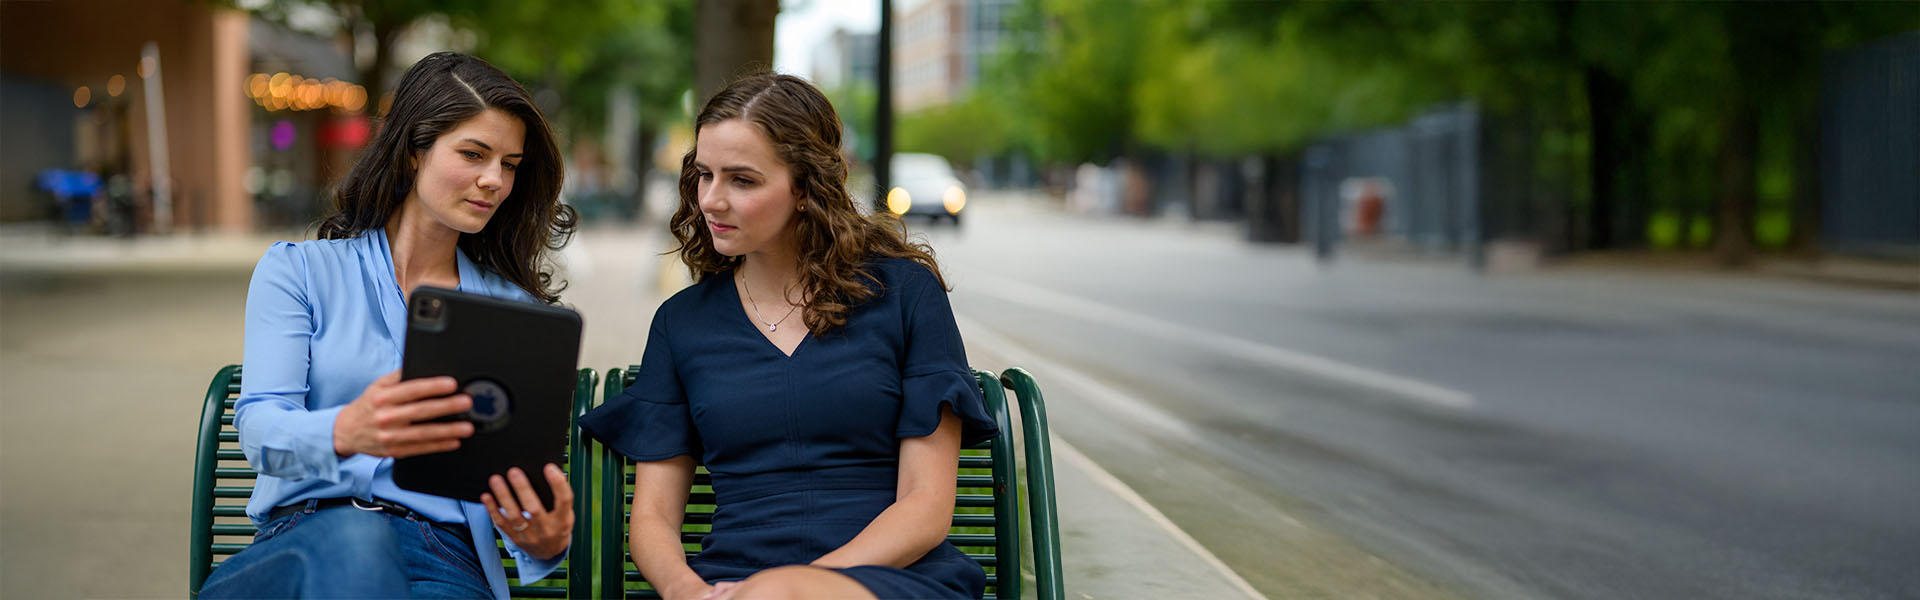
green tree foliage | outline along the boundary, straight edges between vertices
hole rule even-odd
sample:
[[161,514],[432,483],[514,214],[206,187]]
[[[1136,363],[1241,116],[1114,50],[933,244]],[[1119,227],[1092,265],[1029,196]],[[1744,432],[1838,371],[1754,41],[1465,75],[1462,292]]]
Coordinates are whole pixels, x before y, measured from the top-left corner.
[[843,145],[849,148],[858,162],[870,161],[874,149],[875,105],[877,101],[876,82],[869,80],[852,80],[822,90],[836,111],[844,127]]
[[901,118],[896,132],[898,149],[903,152],[924,152],[942,155],[955,164],[963,164],[981,157],[1005,153],[1014,150],[1009,138],[1008,124],[986,95],[975,95],[962,102],[928,108]]
[[396,67],[390,50],[398,35],[423,19],[438,18],[474,35],[477,45],[473,52],[513,76],[531,90],[549,118],[559,127],[563,143],[580,136],[597,139],[607,126],[608,104],[616,89],[631,90],[640,127],[632,171],[645,174],[651,163],[651,142],[668,124],[685,119],[682,99],[692,82],[693,0],[628,1],[624,0],[573,0],[563,6],[501,0],[238,0],[231,4],[248,7],[264,18],[285,21],[296,8],[320,8],[338,15],[338,38],[353,40],[366,32],[375,43],[374,60],[361,75],[370,95],[377,98]]
[[579,0],[568,4],[565,10],[538,3],[496,1],[479,3],[461,23],[479,35],[477,53],[536,90],[553,92],[554,107],[564,108],[559,116],[571,130],[594,131],[604,126],[609,91],[620,87],[634,90],[638,98],[641,122],[646,125],[681,116],[680,98],[691,82],[692,61],[686,49],[690,47],[692,10],[689,2],[630,2],[622,0]]
[[227,4],[249,8],[261,18],[285,22],[297,8],[319,8],[337,16],[337,30],[332,35],[352,42],[359,33],[369,33],[375,45],[374,59],[361,76],[370,96],[378,97],[396,69],[390,47],[401,33],[424,19],[436,16],[478,36],[476,53],[536,91],[549,91],[559,95],[551,108],[565,107],[557,117],[578,129],[594,129],[604,124],[606,91],[620,86],[634,89],[640,99],[643,122],[679,116],[679,97],[688,87],[691,75],[690,47],[692,10],[690,0],[635,2],[620,0],[576,0],[561,10],[547,4],[497,0],[229,0]]
[[1008,147],[1029,148],[1042,159],[1059,162],[1102,161],[1121,153],[1160,150],[1219,156],[1289,152],[1327,136],[1396,123],[1434,103],[1467,99],[1525,139],[1526,188],[1548,190],[1535,201],[1579,224],[1563,232],[1566,248],[1643,244],[1653,224],[1664,228],[1666,242],[1714,244],[1731,262],[1745,259],[1757,228],[1770,245],[1805,236],[1813,218],[1819,67],[1824,53],[1920,27],[1920,12],[1909,2],[1663,3],[1146,0],[1029,0],[1013,26],[1022,32],[988,79],[1006,100],[981,104],[1000,112]]
[[1025,145],[1041,158],[1055,161],[1102,160],[1120,154],[1133,139],[1133,84],[1144,47],[1140,42],[1150,20],[1168,3],[1158,0],[1118,3],[1099,0],[1040,0],[1027,7],[1026,14],[1014,17],[1016,23],[1036,28],[1035,43],[1017,48],[1001,64],[1009,81],[1007,109],[1030,114],[1013,120],[1028,135]]
[[288,24],[293,14],[299,9],[321,9],[337,17],[334,35],[350,44],[360,43],[362,34],[372,42],[372,62],[361,69],[360,82],[368,91],[369,98],[378,98],[387,92],[385,85],[393,71],[393,46],[399,35],[412,25],[428,17],[462,14],[472,3],[459,0],[216,0],[219,4],[248,9],[261,18]]

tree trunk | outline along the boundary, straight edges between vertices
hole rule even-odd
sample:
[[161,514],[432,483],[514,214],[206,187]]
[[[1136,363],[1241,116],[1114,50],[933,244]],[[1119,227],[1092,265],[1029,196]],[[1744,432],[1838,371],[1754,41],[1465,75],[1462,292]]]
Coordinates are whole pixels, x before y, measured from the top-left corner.
[[1756,110],[1744,95],[1735,94],[1729,101],[1722,123],[1722,138],[1717,161],[1718,187],[1716,199],[1715,251],[1724,266],[1744,266],[1752,261],[1754,249],[1753,228],[1755,205],[1758,122]]
[[1623,108],[1624,129],[1618,148],[1619,166],[1614,185],[1617,201],[1615,209],[1620,216],[1613,240],[1617,247],[1644,248],[1647,244],[1647,228],[1654,203],[1650,155],[1653,144],[1651,137],[1652,117],[1646,111]]
[[374,45],[372,62],[363,69],[361,76],[363,80],[362,85],[367,91],[367,99],[366,112],[377,117],[384,117],[382,97],[387,93],[386,80],[390,71],[390,65],[393,46],[398,35],[403,26],[390,23],[376,22],[372,24]]
[[1625,86],[1619,79],[1591,65],[1583,70],[1588,110],[1590,150],[1589,156],[1590,202],[1588,245],[1589,249],[1608,249],[1616,247],[1620,204],[1624,203],[1618,185],[1625,152],[1621,143],[1621,109],[1626,101]]
[[696,99],[700,106],[737,77],[762,69],[771,69],[774,52],[775,19],[779,10],[779,0],[704,0],[696,3],[695,61]]
[[895,33],[893,1],[889,0],[880,0],[880,18],[879,29],[876,35],[876,91],[872,127],[874,147],[872,154],[871,172],[873,176],[872,201],[874,214],[882,214],[886,211],[885,200],[893,185],[891,164],[894,151],[894,76],[893,53]]

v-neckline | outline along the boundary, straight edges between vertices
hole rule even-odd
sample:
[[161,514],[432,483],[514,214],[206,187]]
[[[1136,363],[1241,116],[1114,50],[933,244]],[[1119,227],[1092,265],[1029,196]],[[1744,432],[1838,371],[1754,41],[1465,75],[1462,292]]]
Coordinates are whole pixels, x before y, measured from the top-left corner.
[[[383,228],[372,228],[377,234],[377,238],[372,240],[377,250],[377,260],[385,267],[384,278],[387,283],[391,283],[393,291],[403,307],[407,305],[410,297],[408,290],[401,285],[398,276],[398,268],[394,261],[390,239]],[[456,265],[455,275],[456,279],[451,289],[462,292],[473,293],[480,293],[479,289],[468,282],[478,282],[478,275],[474,265],[466,258],[465,253],[456,247],[454,252]],[[417,288],[424,284],[415,284]]]
[[[404,355],[404,342],[407,330],[408,296],[399,284],[390,242],[384,228],[374,227],[364,232],[358,241],[363,253],[362,269],[375,275],[377,280],[367,284],[374,289],[387,288],[386,299],[376,299],[375,306],[379,311],[396,355]],[[475,265],[456,247],[455,254],[459,280],[454,290],[471,293],[485,293]]]
[[729,290],[733,300],[731,313],[737,315],[737,321],[747,326],[763,344],[784,358],[791,359],[807,346],[812,338],[811,331],[806,332],[791,353],[782,350],[778,344],[768,337],[747,313],[747,309],[743,304],[743,298],[740,294],[738,285],[735,281],[735,271],[729,271],[725,287]]

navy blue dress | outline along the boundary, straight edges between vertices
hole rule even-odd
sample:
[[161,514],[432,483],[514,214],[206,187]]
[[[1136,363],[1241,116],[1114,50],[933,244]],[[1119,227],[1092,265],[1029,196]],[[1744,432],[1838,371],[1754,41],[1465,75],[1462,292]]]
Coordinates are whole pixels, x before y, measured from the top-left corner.
[[[694,456],[712,473],[716,504],[713,527],[690,566],[707,581],[739,579],[771,567],[807,563],[849,542],[896,499],[899,440],[933,434],[945,405],[961,419],[963,444],[977,443],[997,434],[970,370],[945,290],[927,268],[906,259],[878,259],[868,265],[878,295],[849,311],[847,323],[823,336],[808,335],[789,357],[767,340],[744,313],[730,272],[713,275],[671,297],[656,312],[634,385],[579,420],[584,432],[635,461],[658,461],[682,455]],[[984,593],[985,571],[955,547],[945,542],[905,569],[871,566],[841,569],[881,598],[980,598]]]

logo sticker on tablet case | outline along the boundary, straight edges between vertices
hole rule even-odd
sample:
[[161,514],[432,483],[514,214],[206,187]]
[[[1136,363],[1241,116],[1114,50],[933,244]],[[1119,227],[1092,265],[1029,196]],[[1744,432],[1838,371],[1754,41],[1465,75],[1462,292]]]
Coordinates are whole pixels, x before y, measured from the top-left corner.
[[504,427],[508,420],[510,400],[506,389],[498,383],[488,379],[475,379],[466,384],[463,391],[472,398],[472,407],[468,415],[480,431],[493,431]]

